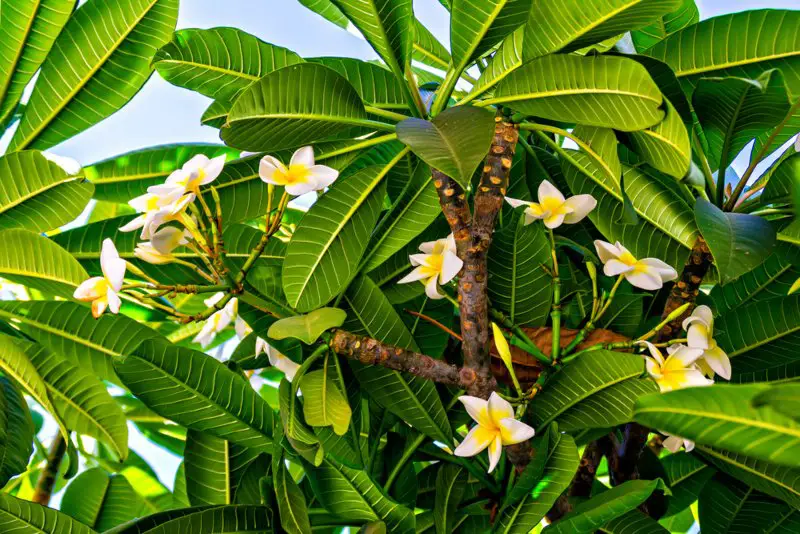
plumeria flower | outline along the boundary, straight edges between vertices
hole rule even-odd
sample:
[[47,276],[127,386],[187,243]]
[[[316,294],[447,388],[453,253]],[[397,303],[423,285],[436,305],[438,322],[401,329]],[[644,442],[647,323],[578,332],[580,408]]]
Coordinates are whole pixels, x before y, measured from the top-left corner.
[[194,199],[193,195],[178,196],[178,194],[158,195],[147,193],[129,201],[129,204],[142,214],[120,227],[120,231],[127,232],[142,229],[141,239],[150,240],[159,227],[168,222],[180,220],[185,210]]
[[322,190],[331,185],[337,178],[339,174],[335,169],[322,165],[315,165],[313,147],[307,146],[297,150],[292,157],[288,167],[273,156],[265,156],[260,160],[259,171],[260,178],[266,183],[278,186],[284,186],[287,193],[291,195],[298,196],[314,191]]
[[598,255],[604,266],[604,273],[608,276],[623,275],[630,284],[636,287],[647,290],[656,290],[662,287],[663,283],[677,278],[677,272],[671,266],[660,260],[653,258],[645,258],[638,261],[619,241],[614,245],[601,240],[595,240],[594,242]]
[[[217,311],[207,319],[202,328],[193,341],[199,344],[204,348],[211,344],[218,333],[223,330],[235,320],[238,314],[238,300],[234,297],[221,309]],[[211,307],[222,299],[224,294],[220,292],[204,301],[207,307]]]
[[667,348],[668,355],[666,359],[658,348],[646,341],[642,341],[648,348],[650,355],[645,357],[647,372],[656,381],[662,393],[688,387],[713,385],[713,381],[706,378],[695,363],[702,354],[702,350],[690,348],[684,345],[673,345]]
[[151,264],[164,264],[174,262],[176,259],[173,252],[177,247],[188,244],[191,234],[190,232],[174,227],[164,227],[153,234],[150,241],[138,244],[134,252],[135,256]]
[[506,197],[506,201],[514,208],[521,206],[527,206],[525,213],[525,226],[537,220],[542,219],[546,227],[552,229],[559,227],[562,223],[573,224],[580,222],[596,205],[596,200],[592,195],[586,194],[577,195],[566,199],[556,187],[545,179],[538,187],[538,203]]
[[191,195],[194,201],[194,195],[199,193],[201,186],[210,184],[217,179],[223,169],[226,158],[225,154],[213,158],[209,158],[202,154],[198,154],[185,163],[182,168],[172,172],[163,185],[150,186],[147,192],[158,195]]
[[711,309],[704,304],[695,308],[692,314],[683,321],[683,327],[687,332],[687,343],[690,348],[702,350],[702,363],[706,364],[710,371],[711,377],[715,373],[730,381],[732,370],[730,360],[726,353],[721,349],[713,338],[714,319]]
[[92,302],[92,313],[95,318],[100,317],[107,307],[112,313],[116,314],[120,311],[121,301],[118,293],[121,289],[126,271],[126,261],[121,259],[112,241],[107,238],[103,241],[100,257],[100,261],[103,276],[93,277],[85,281],[77,287],[73,295],[76,299],[87,302]]
[[454,235],[450,234],[447,238],[440,239],[435,241],[422,243],[418,249],[423,253],[410,255],[410,260],[415,269],[397,283],[403,284],[419,281],[424,282],[426,295],[432,299],[440,299],[445,297],[438,290],[438,284],[445,284],[454,278],[460,271],[464,262],[457,256]]
[[534,436],[534,429],[526,424],[515,419],[511,404],[493,392],[488,401],[472,396],[462,396],[458,399],[463,403],[467,412],[477,424],[470,431],[454,452],[455,456],[468,457],[475,456],[488,447],[489,451],[489,466],[488,473],[492,472],[498,463],[502,453],[502,447],[519,443],[529,439]]
[[291,383],[300,365],[290,359],[281,353],[261,337],[257,337],[255,347],[256,355],[263,353],[267,354],[271,365],[284,373],[287,380]]
[[691,452],[695,448],[695,444],[693,441],[686,439],[661,431],[660,432],[668,437],[663,441],[664,448],[665,446],[670,452],[675,453],[679,451],[682,446],[683,446],[686,452]]

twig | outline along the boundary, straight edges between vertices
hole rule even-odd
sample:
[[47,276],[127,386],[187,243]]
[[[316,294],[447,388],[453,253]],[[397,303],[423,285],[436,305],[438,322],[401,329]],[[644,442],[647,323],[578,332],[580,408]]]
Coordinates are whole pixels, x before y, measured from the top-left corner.
[[449,334],[451,336],[461,341],[462,339],[460,335],[451,329],[447,327],[438,321],[428,316],[418,312],[408,309],[403,310],[409,314],[430,323]]
[[47,462],[37,481],[36,487],[33,495],[31,501],[45,506],[49,504],[56,481],[59,470],[67,449],[67,442],[63,436],[59,431],[54,437],[48,452]]

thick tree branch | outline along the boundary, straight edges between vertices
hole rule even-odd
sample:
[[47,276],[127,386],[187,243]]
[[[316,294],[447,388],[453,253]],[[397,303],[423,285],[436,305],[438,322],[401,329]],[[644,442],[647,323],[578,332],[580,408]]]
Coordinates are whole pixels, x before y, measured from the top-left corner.
[[471,214],[464,189],[455,180],[436,169],[432,169],[432,178],[438,194],[441,208],[455,238],[458,256],[463,260],[467,250],[471,243],[471,234],[470,230],[471,220]]
[[67,444],[62,434],[58,433],[54,438],[50,446],[48,453],[47,462],[38,479],[31,501],[45,506],[49,504],[60,467],[67,449]]

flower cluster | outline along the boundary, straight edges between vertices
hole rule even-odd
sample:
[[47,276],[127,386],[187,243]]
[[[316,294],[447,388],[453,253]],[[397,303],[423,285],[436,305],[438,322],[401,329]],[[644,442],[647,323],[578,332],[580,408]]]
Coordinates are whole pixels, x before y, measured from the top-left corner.
[[[207,319],[202,328],[193,341],[199,344],[204,348],[211,344],[217,335],[229,325],[234,323],[236,333],[240,340],[253,331],[242,318],[238,315],[238,299],[234,297],[227,302],[223,308],[216,311]],[[204,304],[208,307],[214,306],[224,298],[225,293],[219,292],[204,301]]]

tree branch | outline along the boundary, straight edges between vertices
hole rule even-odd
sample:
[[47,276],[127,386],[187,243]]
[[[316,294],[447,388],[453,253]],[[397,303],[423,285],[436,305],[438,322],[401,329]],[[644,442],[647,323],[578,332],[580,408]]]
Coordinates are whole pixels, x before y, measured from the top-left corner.
[[49,504],[56,481],[60,466],[62,462],[67,449],[67,442],[59,431],[54,438],[50,446],[48,453],[47,462],[37,481],[36,487],[33,495],[31,501],[45,506]]
[[458,256],[463,260],[471,241],[471,214],[464,189],[454,180],[437,169],[432,169],[433,181],[437,191],[441,208],[455,238]]

